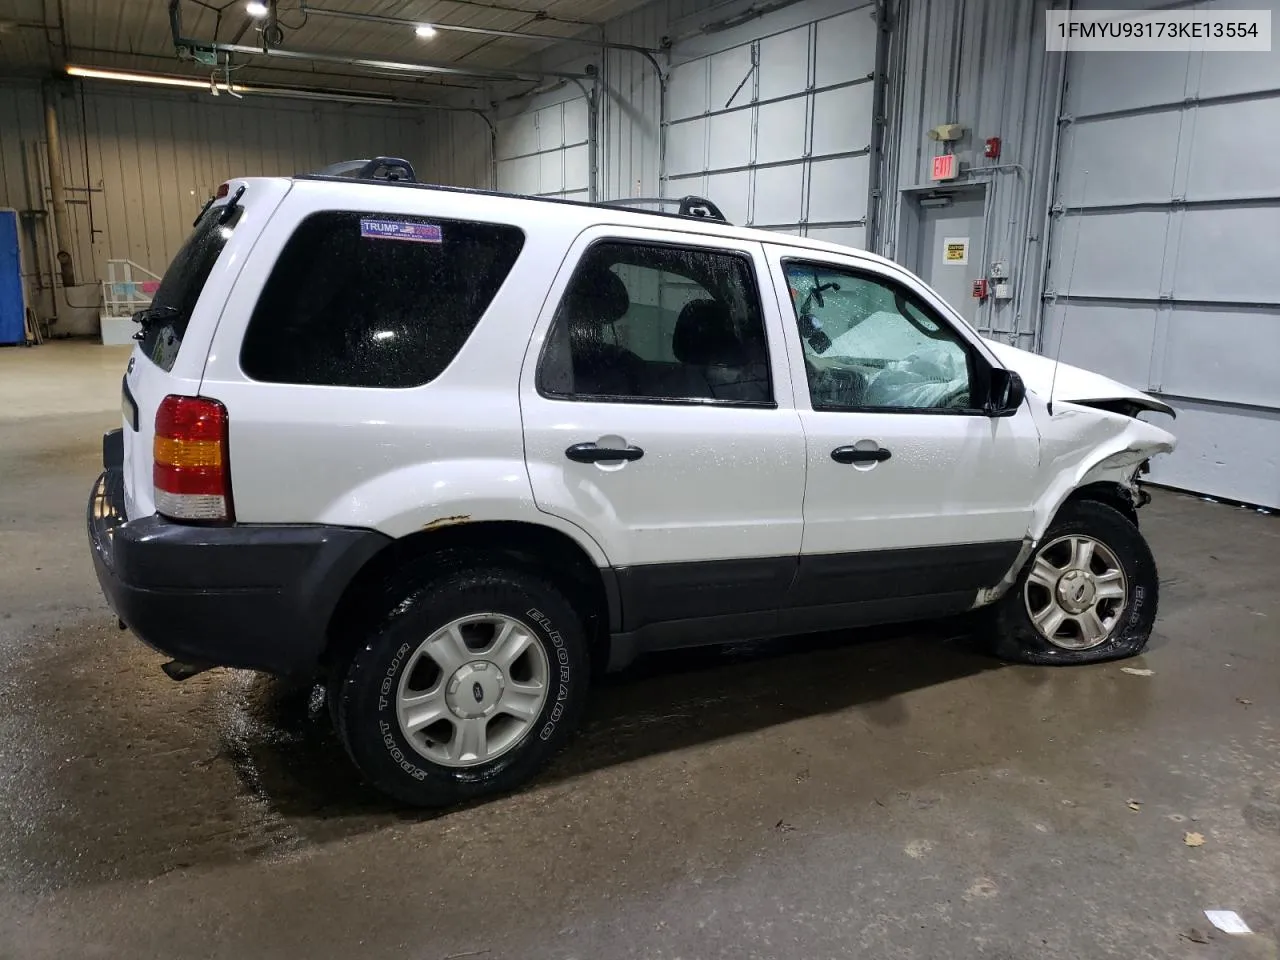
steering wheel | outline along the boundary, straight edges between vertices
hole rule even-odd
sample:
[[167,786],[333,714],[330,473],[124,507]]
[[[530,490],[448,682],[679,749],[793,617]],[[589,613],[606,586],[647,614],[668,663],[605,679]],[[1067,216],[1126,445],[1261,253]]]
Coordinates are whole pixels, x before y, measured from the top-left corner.
[[866,379],[859,371],[839,368],[830,368],[818,369],[806,359],[805,364],[811,387],[811,395],[814,400],[845,407],[859,406],[863,401],[867,384]]
[[972,405],[970,399],[971,393],[969,385],[966,383],[952,390],[940,398],[936,406],[942,408],[967,408]]
[[908,309],[906,299],[899,293],[895,292],[894,297],[895,306],[900,315],[904,318],[920,333],[927,338],[933,340],[948,340],[945,329],[940,326],[936,329],[930,330],[919,322]]

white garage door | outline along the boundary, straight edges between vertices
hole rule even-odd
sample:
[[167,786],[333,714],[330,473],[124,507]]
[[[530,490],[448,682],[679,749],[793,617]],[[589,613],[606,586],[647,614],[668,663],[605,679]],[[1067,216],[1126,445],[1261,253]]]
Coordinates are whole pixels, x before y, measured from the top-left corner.
[[1045,352],[1053,354],[1066,323],[1061,357],[1164,397],[1179,412],[1173,427],[1180,449],[1153,465],[1152,480],[1197,492],[1269,506],[1280,506],[1280,172],[1280,45],[1268,53],[1072,53],[1069,60],[1045,318]]
[[551,102],[541,101],[518,115],[497,121],[497,181],[499,190],[519,194],[570,198],[585,201],[589,193],[589,111],[586,99],[580,95]]
[[731,222],[864,246],[873,135],[873,98],[878,36],[873,3],[848,9],[848,3],[799,5],[751,21],[747,24],[675,44],[667,98],[663,182],[664,196],[702,195],[716,203]]

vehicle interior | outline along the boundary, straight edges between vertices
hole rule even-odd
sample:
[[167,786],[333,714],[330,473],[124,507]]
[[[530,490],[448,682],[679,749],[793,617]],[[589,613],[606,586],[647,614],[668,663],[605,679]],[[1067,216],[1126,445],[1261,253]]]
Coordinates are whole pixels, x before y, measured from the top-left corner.
[[800,334],[814,408],[933,408],[966,409],[971,408],[972,357],[960,337],[896,289],[881,281],[851,273],[836,273],[813,264],[787,261],[784,268]]
[[553,395],[596,396],[623,398],[769,403],[772,399],[767,347],[749,262],[735,256],[650,245],[609,242],[591,249],[578,267],[558,311],[540,373],[541,389]]

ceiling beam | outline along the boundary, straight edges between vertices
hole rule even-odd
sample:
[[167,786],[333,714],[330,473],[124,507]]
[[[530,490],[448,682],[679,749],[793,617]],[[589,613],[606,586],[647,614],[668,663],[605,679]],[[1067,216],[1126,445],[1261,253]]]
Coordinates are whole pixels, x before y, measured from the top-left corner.
[[[373,14],[334,10],[304,3],[302,8],[307,15],[312,15],[380,24],[410,29],[424,25],[441,32],[453,32],[556,44],[562,43],[584,45],[598,48],[602,45],[611,49],[632,50],[638,52],[656,53],[661,51],[628,44],[603,43],[598,39],[558,36],[514,30],[448,24],[433,20],[417,20]],[[536,21],[540,19],[536,13],[528,13],[532,20]]]
[[354,54],[323,53],[314,51],[292,50],[275,47],[264,48],[239,44],[208,43],[182,38],[178,46],[254,57],[263,56],[302,61],[336,63],[363,69],[414,75],[436,75],[466,77],[503,81],[522,81],[535,82],[551,77],[563,79],[586,79],[591,77],[591,73],[575,73],[556,71],[512,71],[495,68],[458,66],[449,64],[401,62],[362,57]]
[[181,0],[169,0],[169,14],[172,40],[177,51],[237,54],[252,57],[263,56],[311,62],[340,64],[361,69],[412,75],[438,75],[479,78],[488,80],[537,82],[551,77],[563,79],[583,79],[593,76],[595,67],[589,65],[582,74],[559,71],[515,71],[483,67],[469,67],[453,64],[389,61],[355,55],[286,49],[265,44],[257,46],[201,40],[183,36],[181,21]]

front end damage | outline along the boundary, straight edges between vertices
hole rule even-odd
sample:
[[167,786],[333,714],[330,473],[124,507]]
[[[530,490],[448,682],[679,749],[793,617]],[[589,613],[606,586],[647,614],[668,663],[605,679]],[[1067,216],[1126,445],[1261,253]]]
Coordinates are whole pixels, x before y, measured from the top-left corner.
[[1140,478],[1149,472],[1151,457],[1174,451],[1177,439],[1171,432],[1138,417],[1155,412],[1173,417],[1177,414],[1168,404],[1103,376],[1065,364],[1057,364],[1051,359],[993,342],[988,344],[1006,367],[1019,373],[1026,384],[1031,411],[1041,438],[1041,454],[1036,486],[1038,493],[1024,540],[1015,563],[998,584],[979,593],[974,604],[978,608],[998,600],[1012,585],[1063,504],[1072,496],[1096,499],[1116,507],[1136,521],[1136,510],[1150,501],[1150,495],[1142,488]]

